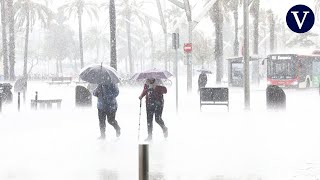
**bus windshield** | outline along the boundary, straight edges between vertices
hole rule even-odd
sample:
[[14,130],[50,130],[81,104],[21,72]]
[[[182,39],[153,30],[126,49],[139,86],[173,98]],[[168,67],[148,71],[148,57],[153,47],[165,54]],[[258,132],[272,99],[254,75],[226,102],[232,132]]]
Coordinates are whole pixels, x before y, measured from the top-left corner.
[[268,60],[268,78],[277,79],[293,79],[297,77],[297,62],[293,57],[287,56],[289,58],[287,58],[280,56],[274,56]]

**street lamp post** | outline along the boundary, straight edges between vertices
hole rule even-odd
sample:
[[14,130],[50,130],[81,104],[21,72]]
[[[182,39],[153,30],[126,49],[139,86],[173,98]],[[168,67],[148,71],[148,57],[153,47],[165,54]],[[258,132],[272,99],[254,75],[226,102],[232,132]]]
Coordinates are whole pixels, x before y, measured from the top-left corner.
[[250,87],[249,68],[249,27],[249,5],[248,0],[244,0],[243,2],[244,24],[244,45],[243,49],[244,63],[244,96],[245,108],[246,110],[250,110]]

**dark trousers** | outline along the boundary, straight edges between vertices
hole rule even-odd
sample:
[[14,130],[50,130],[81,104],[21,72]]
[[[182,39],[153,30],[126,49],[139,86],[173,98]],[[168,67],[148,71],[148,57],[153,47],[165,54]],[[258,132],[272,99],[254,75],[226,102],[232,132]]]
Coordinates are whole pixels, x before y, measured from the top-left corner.
[[205,87],[207,85],[205,84],[201,83],[203,84],[198,84],[198,92],[200,92],[200,89]]
[[147,109],[147,117],[148,135],[151,136],[152,136],[153,126],[153,116],[155,116],[155,121],[159,124],[163,131],[167,129],[167,127],[165,125],[163,119],[162,121],[163,104],[147,104],[146,111]]
[[107,119],[109,124],[113,126],[115,130],[120,130],[120,128],[117,121],[115,120],[116,112],[117,111],[111,111],[100,109],[98,109],[99,123],[100,128],[101,136],[105,136],[106,124],[106,117]]

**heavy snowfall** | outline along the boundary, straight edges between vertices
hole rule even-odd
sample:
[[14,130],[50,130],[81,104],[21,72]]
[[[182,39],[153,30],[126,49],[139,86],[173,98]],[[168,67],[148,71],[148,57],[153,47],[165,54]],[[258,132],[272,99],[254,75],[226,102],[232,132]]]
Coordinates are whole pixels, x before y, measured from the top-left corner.
[[[320,125],[319,118],[320,96],[320,68],[318,11],[320,7],[320,1],[316,1],[236,0],[91,0],[54,1],[50,0],[1,0],[0,114],[0,180],[144,180],[139,177],[139,145],[147,144],[149,148],[149,179],[157,180],[320,180]],[[121,129],[121,136],[116,138],[116,132],[110,124],[106,123],[105,138],[99,139],[98,97],[91,95],[98,84],[115,84],[118,88],[116,119]],[[153,141],[143,141],[148,137],[147,112],[147,97],[139,98],[149,79],[162,82],[156,86],[165,86],[168,92],[163,95],[163,110],[161,118],[169,129],[167,139],[158,124],[153,120]],[[286,14],[291,7],[299,3],[307,5],[315,12],[316,22],[312,30],[304,34],[293,33],[286,25]],[[201,96],[206,96],[205,89],[227,88],[228,96],[221,97],[228,105],[201,105]],[[83,73],[94,65],[98,67],[96,71],[104,78]],[[205,74],[207,80],[204,85],[200,85],[200,74]],[[102,72],[103,68],[111,69],[115,76]],[[243,23],[247,13],[248,24]],[[85,90],[78,92],[79,85]],[[248,63],[248,72],[245,66],[246,59]],[[250,36],[244,36],[246,29]],[[242,8],[247,3],[249,8]]]

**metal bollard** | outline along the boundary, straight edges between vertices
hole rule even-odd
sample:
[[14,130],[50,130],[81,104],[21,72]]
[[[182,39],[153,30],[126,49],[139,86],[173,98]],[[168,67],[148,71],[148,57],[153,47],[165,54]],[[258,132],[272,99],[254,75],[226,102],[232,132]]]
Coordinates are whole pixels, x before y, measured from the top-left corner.
[[149,178],[149,145],[145,144],[140,144],[139,147],[139,180],[148,180]]
[[34,107],[35,105],[35,110],[37,110],[37,106],[38,96],[38,92],[36,90],[35,100],[35,104]]
[[20,92],[18,92],[18,110],[20,113]]

